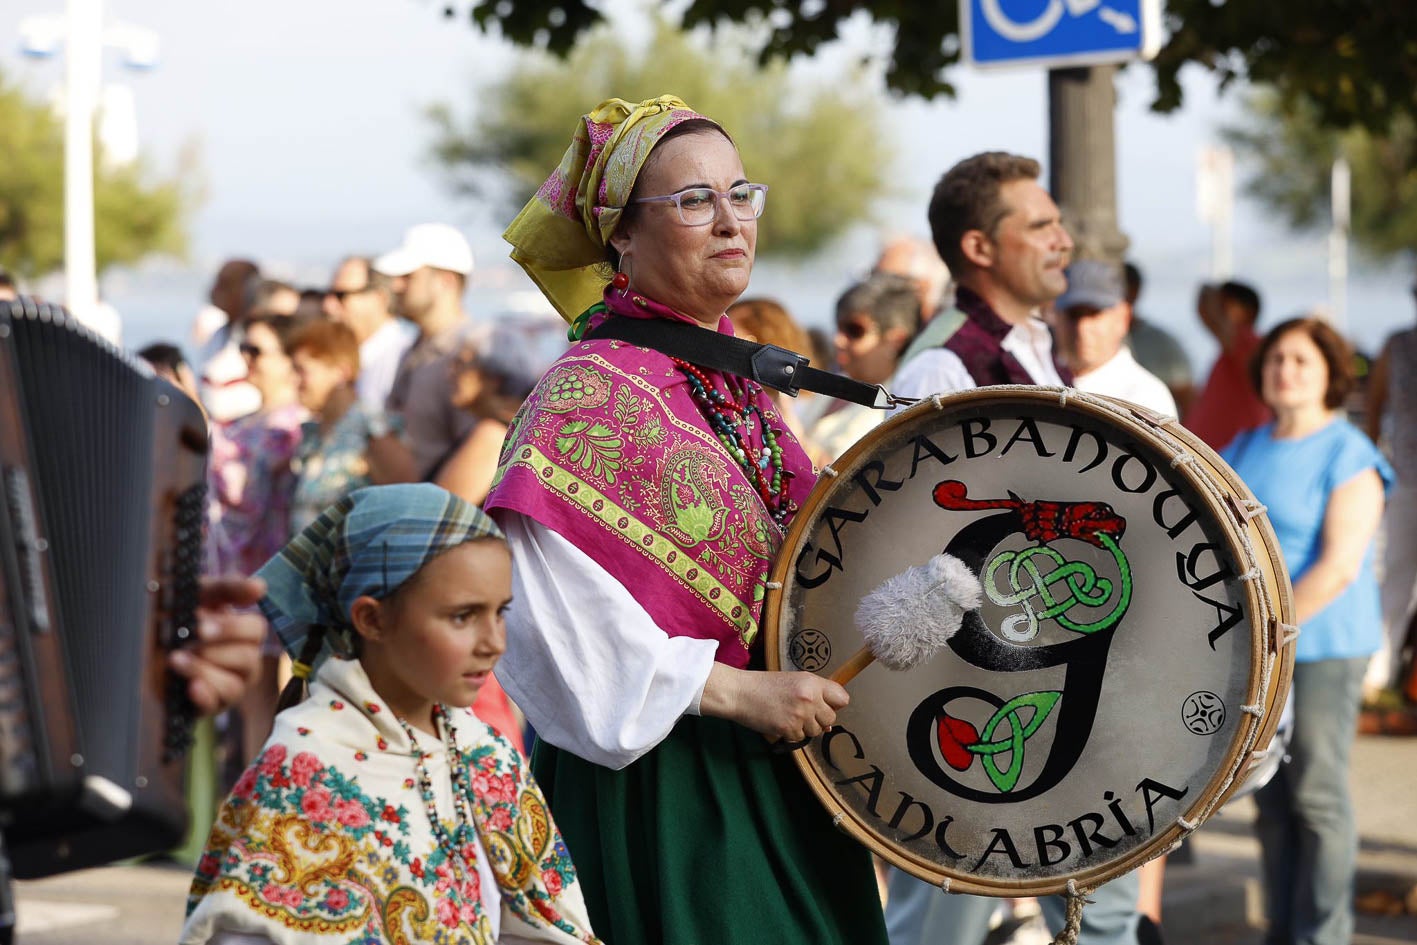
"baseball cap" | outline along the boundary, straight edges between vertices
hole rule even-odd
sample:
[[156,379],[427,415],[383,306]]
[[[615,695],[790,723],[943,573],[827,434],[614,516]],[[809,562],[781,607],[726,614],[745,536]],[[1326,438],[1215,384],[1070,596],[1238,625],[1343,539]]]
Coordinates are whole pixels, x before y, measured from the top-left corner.
[[405,233],[402,245],[376,258],[373,262],[374,270],[389,276],[405,276],[424,266],[456,272],[465,276],[471,273],[474,267],[472,251],[465,237],[454,226],[438,223],[426,223],[410,227]]
[[1113,307],[1125,299],[1122,266],[1093,260],[1080,260],[1067,267],[1066,274],[1068,289],[1056,300],[1055,309],[1060,313],[1077,306],[1087,306],[1101,310]]

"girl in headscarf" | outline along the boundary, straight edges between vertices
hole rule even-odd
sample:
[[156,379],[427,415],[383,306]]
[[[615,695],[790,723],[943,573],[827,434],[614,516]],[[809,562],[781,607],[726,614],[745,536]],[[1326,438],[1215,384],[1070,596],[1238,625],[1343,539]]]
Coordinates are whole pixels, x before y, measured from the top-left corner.
[[218,815],[191,889],[182,945],[296,945],[378,943],[594,942],[576,874],[540,791],[517,751],[467,710],[505,648],[504,612],[509,601],[511,560],[502,534],[481,511],[431,484],[361,488],[327,509],[259,572],[269,589],[260,606],[296,662],[289,702],[314,670],[308,699],[282,711],[260,756],[239,779]]
[[[869,853],[833,825],[788,755],[772,753],[769,740],[820,736],[850,697],[838,684],[808,672],[765,672],[758,628],[767,574],[793,516],[812,488],[813,468],[766,393],[755,384],[622,342],[591,338],[577,344],[549,370],[511,425],[487,506],[508,535],[518,570],[503,684],[539,733],[532,761],[575,854],[593,924],[614,945],[875,945],[886,940]],[[680,321],[688,331],[733,332],[726,311],[748,285],[766,187],[748,182],[736,148],[723,129],[669,95],[638,104],[611,99],[584,117],[561,165],[506,232],[513,254],[579,334],[612,316]]]

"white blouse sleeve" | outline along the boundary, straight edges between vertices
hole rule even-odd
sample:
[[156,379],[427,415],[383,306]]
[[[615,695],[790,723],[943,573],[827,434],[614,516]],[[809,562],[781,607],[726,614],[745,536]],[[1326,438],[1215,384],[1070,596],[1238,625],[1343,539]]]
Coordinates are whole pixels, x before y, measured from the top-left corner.
[[682,715],[696,714],[717,648],[716,641],[666,635],[623,585],[560,534],[528,517],[504,510],[497,517],[513,552],[513,600],[507,616],[507,650],[495,672],[498,679],[541,737],[594,763],[614,769],[625,767],[664,739]]

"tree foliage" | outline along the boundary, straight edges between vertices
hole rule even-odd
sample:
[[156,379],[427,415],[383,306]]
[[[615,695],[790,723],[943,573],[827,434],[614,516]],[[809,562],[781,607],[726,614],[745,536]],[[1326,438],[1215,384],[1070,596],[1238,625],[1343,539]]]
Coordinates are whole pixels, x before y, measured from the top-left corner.
[[[5,139],[0,151],[0,264],[26,279],[47,274],[62,267],[64,246],[64,123],[46,104],[35,99],[0,73],[0,125]],[[95,216],[96,261],[100,272],[112,265],[136,262],[153,253],[181,254],[186,248],[186,219],[195,201],[195,192],[180,173],[169,179],[159,179],[142,159],[126,166],[110,166],[96,147]]]
[[[1167,112],[1181,105],[1180,71],[1193,63],[1217,73],[1224,85],[1241,78],[1272,85],[1284,99],[1310,99],[1324,124],[1341,128],[1357,123],[1380,132],[1394,116],[1417,109],[1417,3],[1390,0],[1165,0],[1164,19],[1168,40],[1154,62],[1158,93],[1153,107]],[[810,55],[839,37],[844,23],[861,16],[895,29],[885,71],[888,86],[896,92],[930,97],[955,94],[947,73],[960,59],[959,0],[690,0],[684,7],[684,25],[736,23],[765,27],[766,39],[759,48],[764,61],[779,56]],[[484,30],[495,29],[512,41],[565,54],[578,35],[601,20],[596,0],[472,0],[471,21]],[[1044,0],[1004,0],[1014,4],[1041,4]]]
[[588,33],[563,60],[541,55],[523,61],[495,86],[479,94],[477,110],[461,121],[447,103],[430,110],[436,130],[432,156],[446,171],[455,190],[465,194],[485,194],[488,171],[499,172],[512,183],[506,209],[515,213],[559,164],[581,115],[597,102],[613,96],[642,101],[670,91],[723,124],[737,143],[750,178],[769,184],[768,208],[760,224],[760,253],[805,258],[854,225],[869,219],[875,200],[885,191],[891,156],[879,102],[866,82],[839,81],[837,89],[813,89],[790,77],[782,61],[759,66],[737,36],[723,31],[707,46],[668,23],[658,22],[647,53],[630,50],[620,36],[604,28]]
[[1382,133],[1375,133],[1358,124],[1341,131],[1325,126],[1319,109],[1306,100],[1287,101],[1271,90],[1252,95],[1246,102],[1248,119],[1244,125],[1226,129],[1226,138],[1256,167],[1246,189],[1295,229],[1323,229],[1331,224],[1331,169],[1336,157],[1343,156],[1351,166],[1351,232],[1356,247],[1377,261],[1411,252],[1417,245],[1417,123],[1407,113],[1393,118]]

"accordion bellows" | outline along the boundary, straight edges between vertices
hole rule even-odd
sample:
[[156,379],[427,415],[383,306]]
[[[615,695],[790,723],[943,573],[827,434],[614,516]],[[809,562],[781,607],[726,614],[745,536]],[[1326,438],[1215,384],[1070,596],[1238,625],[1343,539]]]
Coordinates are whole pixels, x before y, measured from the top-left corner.
[[185,832],[184,757],[194,717],[182,683],[165,669],[166,653],[192,638],[201,565],[207,431],[202,411],[182,393],[51,305],[0,301],[0,469],[4,493],[0,508],[0,831],[17,877],[34,877],[173,848]]

